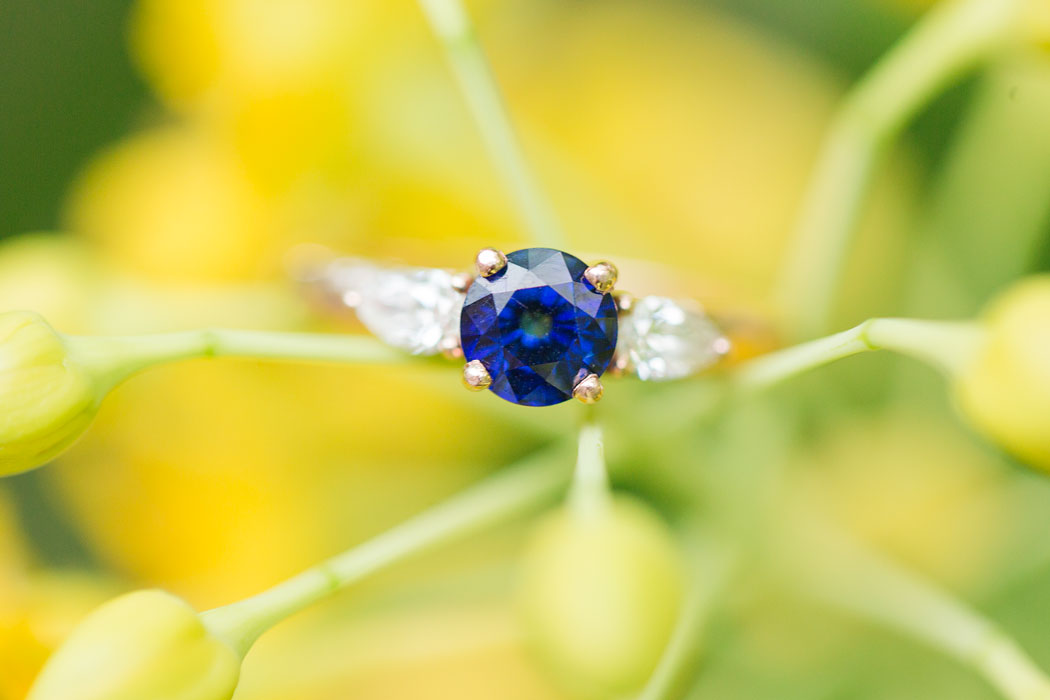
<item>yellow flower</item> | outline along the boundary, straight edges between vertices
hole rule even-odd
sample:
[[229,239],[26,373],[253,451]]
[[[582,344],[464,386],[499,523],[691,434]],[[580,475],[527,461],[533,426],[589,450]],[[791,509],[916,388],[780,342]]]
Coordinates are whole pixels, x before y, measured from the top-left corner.
[[504,700],[565,700],[565,695],[548,680],[522,646],[509,601],[484,595],[481,600],[461,601],[430,600],[427,604],[360,614],[351,600],[333,600],[300,615],[295,624],[281,625],[262,637],[245,660],[236,700],[308,700],[346,698],[357,700]]
[[89,373],[72,361],[61,337],[38,314],[22,311],[0,313],[0,476],[20,472],[47,462],[75,441],[87,427],[95,413],[100,396],[97,384]]
[[0,311],[23,308],[32,308],[49,320],[54,327],[64,332],[83,332],[101,279],[96,261],[85,243],[68,235],[44,233],[21,234],[0,242],[0,299],[3,306]]
[[187,111],[232,146],[251,181],[269,193],[316,189],[323,179],[345,170],[349,150],[347,138],[352,131],[349,98],[349,56],[357,43],[355,33],[373,25],[361,16],[363,4],[332,0],[207,0],[144,0],[138,3],[132,21],[131,50],[142,70],[166,102],[180,110]]
[[799,501],[798,507],[821,509],[882,552],[960,590],[972,590],[1000,575],[1004,543],[1017,519],[1017,509],[998,486],[1003,473],[993,456],[975,446],[965,429],[920,413],[898,410],[880,418],[846,419],[836,422],[835,429],[801,457],[799,485],[809,500]]
[[178,108],[192,108],[208,101],[228,97],[231,93],[256,94],[269,92],[278,87],[313,83],[329,75],[336,79],[345,73],[346,58],[356,43],[351,39],[355,29],[368,27],[359,4],[335,0],[139,0],[131,22],[131,50],[139,67],[164,99]]
[[27,700],[226,700],[232,696],[237,684],[241,659],[231,646],[208,630],[193,609],[180,599],[161,591],[145,590],[120,596],[97,609],[82,622],[46,664],[30,691]]
[[1028,0],[1023,12],[1021,22],[1021,29],[1025,36],[1032,41],[1043,50],[1050,51],[1050,0]]
[[[463,446],[462,426],[473,425],[497,442],[531,439],[486,409],[452,402],[447,396],[461,387],[444,379],[440,370],[430,374],[376,372],[370,368],[280,365],[222,359],[190,361],[145,372],[116,390],[104,404],[95,427],[52,473],[58,493],[86,542],[102,557],[130,577],[174,591],[199,607],[210,607],[264,586],[422,509],[441,496],[454,493],[485,473],[489,448],[482,443]],[[116,501],[126,504],[119,511],[105,505]]]
[[[834,86],[815,64],[726,18],[678,3],[553,3],[528,16],[514,13],[505,2],[494,2],[477,24],[529,153],[576,249],[613,256],[633,288],[701,298],[713,308],[728,305],[759,309],[771,301],[784,248],[789,242],[799,200],[835,96]],[[465,236],[505,240],[517,234],[512,209],[438,53],[417,42],[407,19],[396,34],[388,32],[352,82],[360,115],[358,134],[363,229],[394,233],[412,241],[453,237],[466,248]],[[876,185],[859,233],[840,306],[852,316],[875,315],[895,281],[884,273],[901,254],[901,233],[912,205],[908,187],[913,171],[896,158]],[[374,242],[382,255],[405,257],[406,241],[391,236]],[[539,45],[545,46],[542,61],[521,61]],[[667,265],[632,264],[631,258]]]
[[126,271],[158,281],[223,282],[261,278],[276,272],[285,241],[280,241],[276,212],[246,177],[230,145],[195,128],[166,128],[134,136],[101,156],[89,167],[74,189],[69,210],[70,227],[74,232],[86,234],[100,244],[102,252]]
[[635,689],[650,675],[668,641],[680,607],[684,585],[682,568],[667,526],[647,507],[629,498],[616,498],[591,514],[565,509],[552,514],[539,526],[527,552],[520,595],[525,629],[535,650],[567,684],[586,694],[611,695]]
[[32,571],[24,568],[7,577],[0,569],[0,700],[16,700],[24,698],[47,658],[70,633],[84,616],[114,594],[117,589],[107,580],[95,576],[69,571]]
[[985,339],[976,359],[958,376],[957,385],[960,408],[974,426],[1008,451],[1037,467],[1050,471],[1050,342],[1050,276],[1038,276],[1018,283],[993,302],[985,315]]

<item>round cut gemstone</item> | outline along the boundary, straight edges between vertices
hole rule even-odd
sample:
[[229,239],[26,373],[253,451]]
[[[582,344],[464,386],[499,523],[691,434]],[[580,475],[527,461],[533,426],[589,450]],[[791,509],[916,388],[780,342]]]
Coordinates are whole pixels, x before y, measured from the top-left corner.
[[477,277],[466,294],[460,321],[462,347],[466,361],[479,360],[492,377],[491,391],[514,404],[545,407],[571,399],[575,384],[590,374],[602,375],[610,364],[617,342],[617,314],[613,296],[596,291],[583,277],[588,266],[576,257],[554,249],[530,248],[507,254],[507,267],[489,278]]

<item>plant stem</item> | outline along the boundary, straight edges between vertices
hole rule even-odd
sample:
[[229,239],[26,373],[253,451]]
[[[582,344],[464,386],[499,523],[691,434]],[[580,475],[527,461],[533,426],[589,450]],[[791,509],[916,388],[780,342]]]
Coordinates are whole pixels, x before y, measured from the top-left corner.
[[745,394],[763,390],[811,369],[862,352],[884,349],[904,354],[934,365],[949,373],[962,369],[969,361],[979,344],[983,332],[976,323],[895,319],[871,319],[849,330],[765,355],[742,365],[730,378],[732,389]]
[[65,336],[64,340],[73,359],[94,375],[101,386],[106,390],[141,370],[157,365],[187,359],[206,357],[232,357],[348,363],[404,363],[409,356],[370,337],[334,334],[316,334],[214,329],[201,329],[192,331],[117,337],[87,336]]
[[1014,700],[1050,700],[1050,680],[1013,640],[995,625],[962,602],[913,573],[899,567],[843,534],[834,532],[825,524],[809,523],[803,540],[791,547],[790,575],[798,580],[804,593],[825,603],[891,628],[929,645],[971,667],[1007,698]]
[[591,518],[605,510],[608,506],[610,498],[608,476],[605,462],[601,428],[589,422],[583,426],[580,432],[577,461],[569,497],[572,512],[577,516],[583,518]]
[[564,237],[550,204],[541,191],[523,155],[498,87],[464,6],[460,0],[418,0],[432,28],[441,43],[462,93],[478,127],[487,150],[516,204],[522,223],[538,244],[557,248],[564,247]]
[[262,633],[285,618],[347,586],[402,560],[469,534],[511,519],[553,498],[570,478],[564,466],[564,450],[557,444],[506,469],[478,485],[402,523],[374,538],[301,573],[266,591],[238,602],[202,613],[202,619],[211,631],[229,643],[243,656]]
[[938,5],[851,90],[835,115],[827,133],[811,179],[780,283],[780,297],[783,301],[786,327],[798,337],[805,338],[820,334],[827,325],[841,268],[873,171],[886,147],[916,113],[944,88],[999,48],[1017,27],[1021,0],[957,0]]

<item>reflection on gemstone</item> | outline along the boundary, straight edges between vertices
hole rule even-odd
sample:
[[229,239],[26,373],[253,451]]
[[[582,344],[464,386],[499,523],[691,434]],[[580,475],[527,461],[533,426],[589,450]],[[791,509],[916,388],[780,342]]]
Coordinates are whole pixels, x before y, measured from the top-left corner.
[[368,279],[368,285],[356,291],[360,296],[356,309],[357,317],[374,334],[386,343],[418,355],[433,355],[440,351],[442,339],[456,330],[463,295],[455,290],[451,274],[443,270],[422,268],[394,268],[390,269],[373,269]]
[[650,296],[635,300],[629,313],[621,319],[618,353],[629,360],[629,365],[640,379],[654,381],[678,379],[691,375],[713,364],[728,350],[728,342],[720,330],[694,301]]
[[491,390],[506,400],[522,405],[539,406],[553,405],[570,399],[576,383],[590,374],[601,375],[607,369],[616,346],[617,320],[615,304],[611,295],[597,292],[582,279],[587,266],[578,258],[553,249],[534,248],[516,251],[507,255],[507,266],[490,277],[478,277],[468,290],[461,317],[461,338],[465,359],[482,361],[492,378]]

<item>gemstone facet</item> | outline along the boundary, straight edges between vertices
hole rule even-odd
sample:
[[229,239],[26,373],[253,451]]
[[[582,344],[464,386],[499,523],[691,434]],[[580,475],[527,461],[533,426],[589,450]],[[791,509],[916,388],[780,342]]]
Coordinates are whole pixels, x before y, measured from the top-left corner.
[[455,334],[463,297],[462,293],[455,290],[452,275],[442,269],[414,268],[371,269],[369,274],[359,273],[359,280],[367,283],[352,290],[358,297],[355,311],[359,319],[372,333],[385,342],[416,355],[432,355],[442,351],[442,340]]
[[492,379],[490,390],[512,403],[533,406],[553,405],[571,399],[575,385],[590,374],[601,375],[609,367],[617,342],[617,314],[613,296],[595,290],[583,277],[588,265],[576,257],[554,249],[530,248],[507,254],[507,266],[490,277],[477,277],[467,292],[460,320],[461,341],[465,360],[482,362]]
[[689,300],[676,300],[654,295],[632,301],[630,309],[621,320],[618,354],[628,360],[627,366],[642,380],[657,381],[679,379],[693,374],[713,364],[729,350],[729,343],[720,330],[697,304]]

